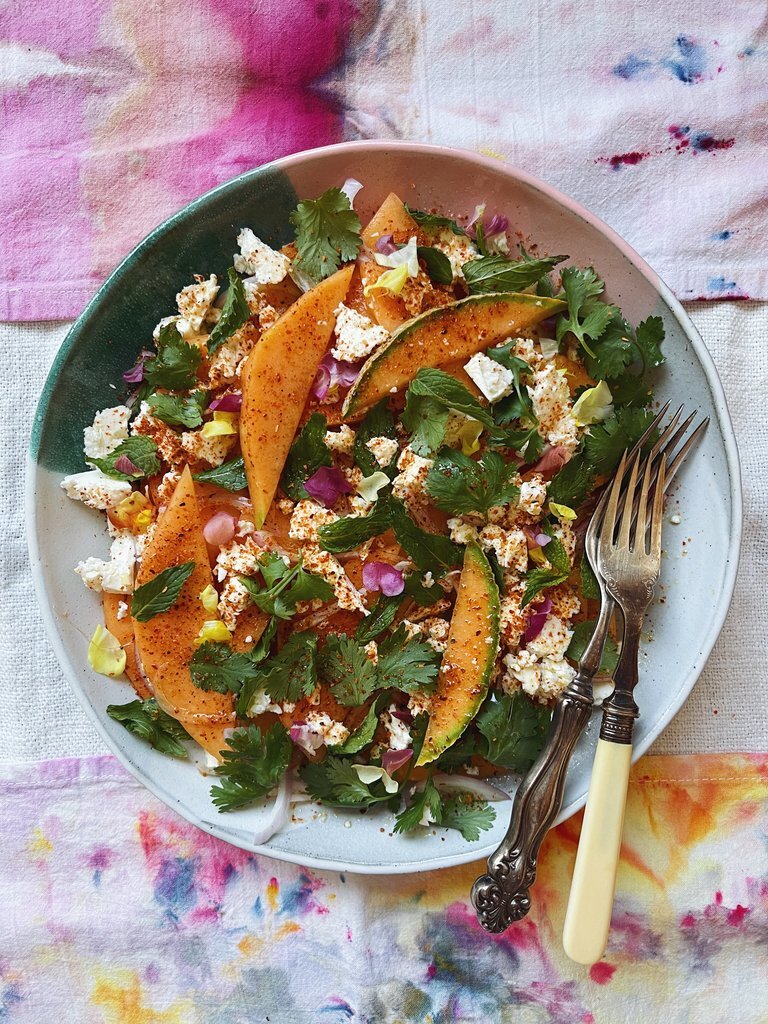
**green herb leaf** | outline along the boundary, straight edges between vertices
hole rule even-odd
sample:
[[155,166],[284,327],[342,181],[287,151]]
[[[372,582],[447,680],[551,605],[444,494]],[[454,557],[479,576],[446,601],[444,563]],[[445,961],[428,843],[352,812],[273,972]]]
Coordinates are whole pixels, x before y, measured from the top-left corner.
[[562,543],[555,534],[552,526],[545,521],[542,525],[543,530],[550,538],[550,542],[542,549],[552,569],[562,573],[569,573],[571,569],[571,561]]
[[424,246],[417,246],[417,256],[425,265],[427,273],[433,283],[449,285],[453,282],[453,273],[451,264],[447,255],[438,248]]
[[507,464],[497,452],[486,451],[479,462],[458,451],[443,449],[438,455],[426,479],[425,487],[435,505],[439,508],[454,515],[476,512],[487,514],[490,507],[507,504],[516,500],[519,494],[519,489],[514,482],[518,473],[518,467],[512,463]]
[[422,529],[411,519],[402,503],[392,498],[390,504],[390,524],[399,543],[421,572],[431,571],[437,578],[443,574],[440,570],[454,567],[460,563],[463,556],[461,548],[444,535],[434,534]]
[[178,599],[183,585],[195,569],[195,562],[189,561],[163,570],[146,583],[136,588],[131,602],[131,617],[139,622],[146,622],[158,614],[168,611]]
[[462,265],[462,269],[470,294],[476,294],[496,292],[518,292],[538,282],[541,277],[549,272],[559,263],[565,260],[568,256],[557,256],[515,261],[502,254],[480,257]]
[[553,569],[535,568],[527,573],[525,577],[526,586],[520,606],[522,608],[528,604],[545,589],[562,584],[568,577],[569,573],[563,573]]
[[301,201],[289,220],[296,229],[296,241],[298,256],[295,262],[298,269],[318,281],[327,277],[339,268],[340,264],[355,259],[362,245],[360,222],[347,197],[339,188],[331,188],[317,199]]
[[625,450],[633,447],[648,427],[654,416],[650,410],[632,407],[623,407],[615,410],[615,415],[601,423],[591,426],[584,442],[586,455],[592,467],[597,473],[609,475],[616,469]]
[[123,725],[126,729],[148,741],[152,747],[169,756],[180,758],[188,758],[188,753],[182,742],[191,738],[178,721],[174,719],[161,709],[154,698],[146,700],[135,700],[124,705],[108,705],[106,709],[108,716]]
[[247,480],[243,456],[239,456],[215,468],[194,474],[194,480],[210,483],[232,492],[237,492],[247,488]]
[[154,390],[163,389],[170,391],[187,391],[194,387],[197,382],[196,372],[202,357],[200,349],[185,342],[182,338],[174,323],[166,325],[160,329],[157,344],[158,351],[154,357],[144,363],[144,379],[147,385]]
[[[157,446],[150,438],[142,435],[125,438],[115,450],[103,458],[88,458],[90,463],[111,478],[126,481],[134,481],[158,473],[161,467],[161,463],[157,456]],[[121,471],[115,468],[117,461],[123,456],[127,457],[139,470],[135,473],[129,473]]]
[[378,685],[382,688],[396,688],[408,693],[429,691],[435,687],[441,656],[427,643],[418,639],[406,640],[406,629],[401,625],[397,630],[378,645],[378,662],[375,667],[378,678]]
[[406,397],[406,405],[401,417],[402,426],[411,434],[410,447],[419,456],[429,456],[440,447],[444,439],[450,410],[434,399],[412,395],[409,390]]
[[242,687],[248,680],[262,675],[262,670],[248,653],[233,651],[228,643],[207,641],[200,645],[191,658],[189,666],[190,674],[194,685],[203,690],[216,692],[221,694],[239,693]]
[[322,762],[304,764],[299,773],[310,796],[328,806],[366,808],[382,802],[390,801],[393,797],[384,791],[382,783],[377,781],[369,785],[362,783],[349,760],[329,754]]
[[199,427],[203,421],[202,414],[208,403],[209,397],[209,392],[202,390],[196,390],[187,395],[175,395],[159,393],[153,393],[147,398],[147,402],[153,415],[170,426],[182,426],[192,429]]
[[595,475],[584,454],[577,454],[566,463],[553,478],[549,486],[548,497],[549,501],[565,505],[575,509],[579,507],[594,487]]
[[582,555],[579,568],[580,570],[581,590],[583,597],[590,599],[601,600],[601,595],[597,579],[585,555]]
[[[381,401],[368,412],[357,429],[353,449],[354,461],[366,477],[382,469],[372,452],[365,445],[375,437],[384,437],[397,440],[397,434],[394,417],[385,398]],[[396,473],[397,452],[387,467],[383,467],[383,471],[392,478]]]
[[610,312],[599,338],[590,342],[589,347],[582,343],[585,350],[583,356],[584,364],[590,376],[597,380],[603,379],[608,380],[622,379],[632,359],[632,332],[630,326],[616,307],[603,306]]
[[465,766],[470,763],[472,757],[477,754],[482,754],[485,749],[485,739],[477,734],[471,726],[462,735],[457,741],[447,748],[434,764],[437,769],[448,771]]
[[611,381],[610,386],[614,407],[631,406],[644,407],[649,404],[653,396],[653,388],[643,373],[635,374],[626,371],[620,379]]
[[513,450],[525,459],[526,464],[531,464],[537,460],[543,451],[544,445],[544,440],[538,431],[537,425],[519,430],[504,430],[498,427],[489,433],[488,445],[492,448],[505,448]]
[[317,687],[317,635],[309,629],[292,634],[279,652],[262,666],[264,674],[264,688],[276,703],[285,701],[296,702],[303,696],[309,696]]
[[[530,421],[536,422],[536,417],[533,412],[532,401],[527,389],[521,382],[521,374],[532,374],[532,368],[525,361],[514,355],[513,351],[515,342],[510,340],[502,345],[487,349],[486,355],[510,371],[514,377],[514,396],[510,396],[504,400],[508,403],[503,412],[507,423],[513,418],[524,416]],[[510,400],[516,398],[516,415],[512,416],[512,408]],[[499,421],[494,412],[494,421]]]
[[239,577],[257,606],[267,614],[283,619],[289,619],[295,614],[297,602],[316,599],[327,601],[333,597],[333,588],[322,578],[306,571],[299,563],[292,568],[286,565],[280,556],[270,552],[258,559],[266,586],[262,586],[256,579],[249,577]]
[[484,702],[475,720],[478,729],[485,738],[487,745],[482,754],[494,764],[516,772],[525,772],[530,768],[544,745],[551,718],[551,709],[533,702],[520,691],[513,695],[494,693]]
[[[581,659],[592,636],[596,625],[596,619],[579,621],[573,627],[573,635],[565,656],[577,662]],[[618,648],[614,639],[609,634],[606,638],[603,654],[599,668],[600,672],[610,675],[614,672],[619,660]]]
[[326,417],[316,411],[310,417],[291,446],[281,477],[281,487],[294,502],[309,497],[304,485],[307,479],[313,475],[320,467],[333,465],[332,455],[324,442],[327,425]]
[[447,217],[426,212],[414,209],[404,204],[407,212],[415,222],[428,231],[438,232],[444,228],[446,228],[458,235],[468,237],[467,232],[462,228],[453,220]]
[[449,374],[436,368],[421,368],[409,384],[408,395],[431,398],[443,406],[478,420],[486,427],[492,427],[494,423],[493,417],[486,407],[482,405],[466,387]]
[[373,640],[393,624],[402,601],[402,596],[388,597],[382,595],[378,599],[369,616],[361,620],[356,629],[355,638],[358,643],[364,645]]
[[246,296],[243,282],[232,266],[227,271],[230,284],[220,316],[209,336],[206,344],[209,357],[215,354],[222,344],[249,320],[251,313]]
[[441,823],[442,827],[458,830],[467,842],[477,841],[480,837],[480,832],[491,829],[496,816],[495,810],[486,802],[477,799],[470,794],[459,794],[443,800],[443,810]]
[[443,801],[430,775],[426,781],[424,787],[415,793],[410,804],[397,815],[394,831],[399,833],[410,832],[419,826],[427,811],[432,824],[440,824],[443,816]]
[[412,573],[405,577],[405,585],[402,597],[408,597],[421,607],[429,607],[437,603],[443,595],[442,589],[433,581],[432,585],[428,587],[423,583],[421,574],[417,573]]
[[390,693],[384,692],[372,703],[362,723],[342,744],[330,747],[334,753],[349,755],[358,753],[372,742],[379,720],[379,716],[391,698]]
[[644,365],[644,369],[657,367],[663,364],[664,358],[660,347],[665,337],[665,331],[662,319],[658,316],[651,316],[637,326],[635,337],[635,344],[640,353]]
[[356,707],[362,705],[379,685],[376,667],[356,641],[345,634],[331,634],[319,654],[318,665],[320,676],[330,687],[333,694],[340,704],[346,707]]
[[222,751],[222,762],[214,771],[223,780],[221,785],[212,787],[211,794],[214,804],[222,811],[230,811],[246,805],[264,796],[276,786],[287,770],[292,751],[292,745],[287,730],[277,721],[264,736],[257,726],[236,730],[229,739],[229,748]]
[[583,346],[588,354],[594,358],[595,354],[592,345],[602,335],[612,318],[620,315],[618,309],[603,302],[596,298],[604,292],[604,282],[598,278],[593,268],[580,269],[576,267],[566,267],[562,273],[562,286],[565,299],[568,304],[568,313],[562,315],[557,319],[556,338],[560,342],[567,332],[571,332]]
[[347,516],[319,528],[318,533],[321,547],[330,552],[336,553],[350,551],[366,541],[383,533],[390,527],[389,504],[389,497],[385,495],[379,498],[371,511],[366,516]]

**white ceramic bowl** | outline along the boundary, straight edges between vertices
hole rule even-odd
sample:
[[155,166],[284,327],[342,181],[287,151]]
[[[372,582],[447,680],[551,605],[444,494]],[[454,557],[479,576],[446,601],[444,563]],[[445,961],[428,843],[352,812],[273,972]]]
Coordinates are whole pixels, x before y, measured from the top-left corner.
[[[545,252],[565,252],[579,265],[593,264],[606,281],[609,294],[633,324],[654,313],[664,318],[666,366],[658,373],[657,397],[709,415],[712,422],[702,442],[681,472],[669,504],[682,521],[666,529],[661,602],[651,612],[637,695],[642,714],[636,728],[634,757],[640,756],[674,716],[690,692],[719,633],[731,600],[738,560],[742,513],[737,450],[720,381],[706,348],[680,304],[644,261],[616,234],[585,209],[547,185],[500,162],[463,151],[388,141],[349,143],[294,155],[243,175],[196,200],[144,240],[106,282],[69,333],[51,371],[37,413],[28,473],[27,510],[32,572],[50,639],[71,685],[110,749],[153,793],[195,825],[235,845],[284,860],[361,873],[390,873],[437,869],[489,855],[507,828],[509,803],[497,805],[496,825],[476,843],[466,843],[457,832],[440,829],[417,835],[390,835],[393,818],[388,812],[324,811],[301,804],[295,821],[261,847],[251,841],[266,813],[258,808],[222,815],[210,803],[209,784],[192,764],[163,757],[105,715],[106,705],[132,699],[126,684],[95,675],[86,658],[88,639],[101,618],[99,598],[85,589],[72,570],[78,560],[107,550],[104,516],[68,499],[58,485],[64,474],[82,469],[82,430],[97,409],[115,403],[115,386],[160,317],[173,309],[175,293],[197,273],[223,273],[230,263],[238,228],[247,225],[275,245],[291,237],[287,216],[299,197],[312,197],[352,176],[365,184],[355,203],[364,222],[391,189],[416,208],[438,208],[458,215],[485,201],[491,211],[504,212],[523,237],[534,239]],[[572,759],[560,821],[577,811],[585,799],[596,732],[595,719]],[[511,776],[503,784],[512,793],[517,781]]]

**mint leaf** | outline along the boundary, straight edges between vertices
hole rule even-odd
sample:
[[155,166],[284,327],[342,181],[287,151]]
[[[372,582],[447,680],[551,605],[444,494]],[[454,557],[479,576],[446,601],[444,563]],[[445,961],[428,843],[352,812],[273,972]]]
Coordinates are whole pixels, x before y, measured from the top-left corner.
[[494,420],[487,408],[478,401],[466,386],[444,371],[434,368],[421,368],[408,386],[408,395],[431,398],[446,408],[462,413],[479,421],[486,427],[493,427]]
[[527,573],[525,577],[526,587],[520,605],[521,609],[528,604],[545,589],[561,584],[567,580],[569,573],[560,572],[556,569],[536,568]]
[[615,410],[615,415],[599,424],[591,426],[584,442],[586,455],[592,467],[598,474],[610,475],[616,469],[625,450],[632,448],[648,427],[654,416],[650,410],[632,407],[623,407]]
[[552,569],[562,573],[569,573],[571,569],[571,564],[570,559],[561,541],[555,536],[553,528],[549,523],[545,522],[542,526],[543,531],[548,534],[550,540],[544,548],[543,551]]
[[154,698],[146,700],[135,700],[124,705],[108,705],[106,709],[108,716],[123,725],[127,730],[144,739],[160,752],[172,757],[187,758],[188,753],[182,741],[191,739],[181,724],[161,709]]
[[437,578],[442,575],[441,570],[454,567],[460,563],[463,557],[462,550],[445,536],[431,533],[420,528],[409,516],[403,504],[395,499],[390,499],[390,524],[400,545],[421,572],[431,571]]
[[214,771],[222,780],[221,785],[212,787],[211,794],[214,804],[222,811],[230,811],[246,805],[264,796],[276,786],[287,770],[292,751],[292,744],[284,727],[277,721],[265,735],[255,726],[236,730],[229,739],[229,747],[221,752],[222,762]]
[[395,633],[388,637],[378,645],[378,662],[375,667],[378,678],[378,685],[382,688],[396,688],[408,693],[429,691],[434,688],[439,667],[440,655],[427,643],[418,639],[406,640],[406,632],[404,627],[400,626]]
[[248,653],[233,651],[228,643],[207,641],[199,646],[190,660],[189,668],[192,681],[198,688],[223,694],[240,692],[242,686],[250,679],[261,676],[261,669]]
[[[470,294],[476,294],[496,292],[518,292],[538,282],[543,275],[547,274],[559,263],[565,260],[568,256],[556,256],[514,261],[501,254],[480,257],[462,265],[462,270]],[[478,245],[481,238],[478,233]]]
[[566,463],[553,478],[550,483],[548,493],[548,500],[557,503],[576,509],[585,501],[586,497],[593,489],[595,480],[595,474],[587,460],[583,454],[577,454]]
[[492,448],[506,448],[514,451],[524,458],[526,464],[530,465],[538,459],[544,450],[544,440],[538,431],[538,427],[534,423],[531,427],[518,430],[507,430],[497,427],[489,434],[488,446]]
[[469,794],[458,794],[443,801],[443,809],[441,823],[442,827],[458,830],[466,841],[477,841],[480,837],[480,832],[491,829],[496,816],[495,810],[486,802],[480,800]]
[[318,663],[319,674],[328,685],[337,701],[345,707],[357,707],[364,703],[379,685],[376,667],[356,641],[345,634],[331,634],[319,654]]
[[368,785],[362,783],[349,760],[329,754],[322,762],[304,764],[299,773],[310,796],[328,806],[366,808],[378,803],[391,800],[392,796],[384,791],[382,783],[378,781]]
[[525,772],[530,768],[544,745],[551,720],[551,709],[533,702],[520,691],[513,695],[494,693],[484,702],[475,720],[478,729],[485,738],[486,746],[483,755],[494,764],[516,772]]
[[[573,626],[573,635],[565,656],[577,663],[583,655],[595,629],[596,619],[580,621]],[[599,668],[600,672],[611,675],[617,666],[619,658],[618,650],[615,640],[608,634]]]
[[157,344],[158,351],[156,355],[144,362],[144,382],[154,390],[163,389],[170,391],[187,391],[194,387],[197,382],[196,372],[202,357],[200,349],[185,342],[182,338],[174,323],[160,327]]
[[232,492],[237,492],[248,488],[243,456],[234,459],[224,463],[218,467],[209,470],[194,474],[194,480],[210,483]]
[[389,505],[389,498],[385,495],[379,498],[373,508],[367,515],[342,517],[333,523],[319,527],[318,534],[321,547],[330,552],[336,553],[350,551],[366,541],[383,533],[390,528]]
[[397,615],[398,610],[402,602],[402,596],[388,597],[381,595],[371,611],[370,615],[360,621],[355,631],[355,639],[359,644],[364,645],[373,640],[392,625]]
[[[384,437],[397,440],[397,434],[394,417],[385,398],[381,401],[368,412],[357,429],[353,449],[354,461],[366,477],[382,469],[372,452],[366,446],[367,442],[376,437]],[[383,467],[383,471],[392,478],[396,473],[397,452],[387,467]]]
[[227,271],[230,286],[226,294],[225,302],[219,318],[209,336],[206,345],[209,357],[215,354],[222,344],[250,319],[251,313],[246,296],[243,282],[232,266]]
[[520,490],[515,483],[518,473],[518,467],[512,463],[507,464],[497,452],[486,451],[478,462],[458,451],[443,449],[438,455],[426,479],[425,486],[434,504],[442,510],[455,515],[477,512],[487,515],[490,507],[507,504],[517,499]]
[[326,417],[316,411],[310,417],[291,446],[281,477],[281,487],[294,502],[309,497],[303,485],[321,466],[333,466],[333,460],[330,452],[324,442],[327,425]]
[[131,617],[138,622],[146,622],[158,614],[168,611],[178,600],[182,587],[195,569],[195,562],[191,561],[164,569],[148,582],[136,588],[133,595],[131,606]]
[[[138,435],[123,439],[115,450],[103,458],[89,458],[88,462],[111,478],[126,481],[135,481],[159,473],[161,464],[157,456],[157,446],[150,438],[142,435]],[[138,472],[125,472],[116,468],[116,464],[121,457],[127,457],[137,468]]]
[[317,635],[309,630],[292,634],[278,653],[262,665],[264,688],[276,704],[284,701],[297,702],[303,696],[309,696],[317,687]]
[[417,246],[417,256],[424,264],[431,281],[437,284],[450,285],[453,280],[453,273],[451,264],[447,255],[438,248],[423,246]]
[[[501,401],[506,403],[501,412],[505,423],[519,417],[526,417],[529,421],[536,422],[536,417],[533,412],[532,401],[527,389],[521,382],[521,374],[532,374],[532,369],[528,363],[513,354],[515,342],[511,340],[499,346],[487,350],[486,355],[493,360],[512,372],[514,377],[514,394]],[[494,421],[500,421],[494,409]]]
[[203,421],[202,413],[207,406],[210,395],[206,390],[196,390],[187,395],[177,395],[158,393],[151,394],[146,400],[153,415],[170,426],[182,426],[192,429],[199,427]]
[[447,217],[411,208],[406,204],[404,204],[407,212],[415,222],[429,232],[437,232],[446,228],[458,235],[468,237],[467,232],[462,228],[453,220]]
[[430,775],[426,781],[423,788],[415,793],[410,804],[397,815],[394,831],[400,833],[412,831],[418,827],[428,811],[427,819],[438,825],[442,822],[443,810],[443,801]]
[[338,269],[341,263],[355,259],[362,245],[360,222],[347,197],[339,188],[331,188],[315,200],[305,200],[299,203],[296,210],[288,218],[296,230],[296,242],[298,253],[295,263],[296,267],[317,281],[324,279]]
[[635,345],[641,356],[645,369],[658,367],[665,361],[660,347],[665,337],[665,331],[662,319],[658,316],[651,316],[637,326],[635,337]]

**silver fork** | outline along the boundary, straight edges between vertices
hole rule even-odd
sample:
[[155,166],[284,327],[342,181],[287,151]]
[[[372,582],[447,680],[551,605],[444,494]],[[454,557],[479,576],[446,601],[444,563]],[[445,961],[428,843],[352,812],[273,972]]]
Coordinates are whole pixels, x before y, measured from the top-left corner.
[[[643,461],[638,454],[632,461],[629,483],[622,495],[621,481],[628,460],[625,453],[610,491],[597,544],[596,569],[612,599],[620,606],[624,621],[624,636],[620,659],[614,676],[615,690],[603,707],[603,719],[597,746],[564,925],[563,943],[566,954],[578,963],[593,964],[603,955],[608,935],[621,842],[632,749],[632,731],[639,712],[633,693],[638,680],[639,643],[644,618],[660,574],[663,501],[666,465],[665,453],[656,462],[651,455]],[[639,496],[635,494],[642,465],[643,471]],[[648,507],[652,500],[652,510],[649,518]]]
[[[503,932],[511,923],[524,917],[530,910],[530,889],[536,878],[538,852],[547,831],[552,827],[560,812],[567,769],[575,746],[590,718],[593,705],[592,679],[599,669],[608,632],[616,605],[597,572],[601,598],[600,610],[593,634],[579,663],[578,671],[555,707],[547,741],[537,760],[520,784],[514,798],[510,824],[504,839],[488,860],[488,871],[475,881],[471,895],[481,924],[491,933]],[[666,476],[666,487],[670,484],[694,444],[706,428],[709,419],[703,419],[676,453],[672,454],[695,419],[695,411],[678,427],[683,410],[681,406],[661,433],[649,454],[649,459],[658,460],[664,453],[672,456]],[[610,490],[607,488],[592,517],[585,538],[585,551],[591,566],[595,567],[597,537]],[[640,451],[666,416],[670,405],[667,401],[634,447],[629,457]]]

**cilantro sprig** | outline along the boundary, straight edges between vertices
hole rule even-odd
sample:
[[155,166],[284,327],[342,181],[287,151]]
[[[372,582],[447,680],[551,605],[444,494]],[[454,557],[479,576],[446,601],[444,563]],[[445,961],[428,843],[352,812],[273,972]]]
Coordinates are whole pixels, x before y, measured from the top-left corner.
[[276,786],[287,770],[292,751],[292,745],[286,729],[277,721],[264,735],[256,725],[235,731],[229,739],[229,747],[222,751],[222,762],[215,770],[215,774],[221,778],[221,784],[212,788],[211,797],[218,809],[226,812],[245,806],[264,796]]
[[495,819],[495,812],[487,802],[479,800],[467,793],[459,793],[449,797],[445,796],[438,790],[430,775],[422,788],[416,791],[410,803],[397,815],[394,831],[400,833],[413,831],[423,822],[458,830],[466,841],[478,841],[481,832],[491,828]]
[[305,570],[300,561],[292,567],[288,566],[280,556],[274,553],[265,553],[258,561],[264,581],[264,586],[253,577],[239,577],[255,604],[267,614],[282,619],[289,619],[295,614],[297,602],[317,599],[328,601],[333,597],[333,589],[324,579]]
[[314,200],[303,200],[289,218],[296,231],[296,242],[298,255],[294,265],[315,280],[320,281],[336,271],[342,263],[355,259],[362,245],[360,219],[351,207],[348,197],[338,188],[331,188]]
[[381,803],[392,801],[396,795],[387,793],[380,781],[367,784],[361,781],[351,762],[345,758],[329,754],[322,762],[304,764],[299,772],[309,794],[313,798],[328,806],[345,808],[352,807],[363,809]]
[[170,391],[185,391],[191,389],[197,383],[197,370],[202,358],[200,349],[184,341],[174,323],[160,327],[157,343],[157,354],[144,362],[144,381],[152,390],[163,389]]
[[491,507],[507,504],[516,500],[520,490],[515,483],[519,468],[513,463],[506,463],[498,452],[486,451],[480,461],[476,461],[460,452],[444,448],[438,455],[425,481],[425,487],[435,505],[442,510],[457,515],[476,512],[486,515]]
[[511,695],[495,692],[484,703],[475,720],[476,727],[485,740],[483,756],[495,765],[517,772],[523,772],[528,770],[543,747],[551,718],[551,709],[533,702],[520,692]]
[[[573,627],[573,635],[566,653],[567,658],[577,662],[581,659],[592,636],[596,625],[596,619],[579,621]],[[600,673],[612,674],[618,664],[619,656],[616,642],[610,634],[606,638],[603,654],[599,668]]]
[[307,479],[311,476],[322,466],[331,466],[333,462],[331,454],[324,442],[327,425],[326,419],[322,414],[315,412],[309,418],[292,444],[282,472],[281,485],[287,496],[296,501],[309,497],[304,485]]
[[203,412],[207,406],[210,396],[208,391],[197,389],[186,395],[175,395],[156,392],[151,394],[146,400],[152,414],[158,419],[171,426],[181,426],[191,429],[201,426],[203,419]]

